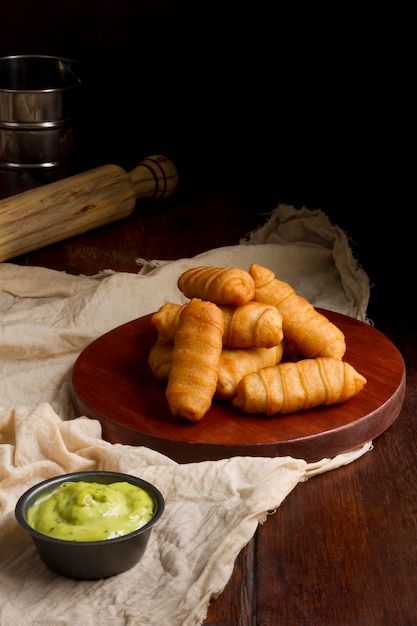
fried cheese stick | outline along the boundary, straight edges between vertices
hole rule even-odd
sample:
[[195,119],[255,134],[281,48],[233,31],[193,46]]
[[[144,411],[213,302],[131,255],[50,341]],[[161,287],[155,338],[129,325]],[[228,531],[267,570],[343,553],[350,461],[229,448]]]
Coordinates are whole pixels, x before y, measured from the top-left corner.
[[281,361],[283,352],[283,343],[269,348],[260,348],[232,349],[224,348],[221,355],[219,375],[217,385],[215,396],[222,400],[230,400],[234,395],[239,382],[245,375],[256,371],[264,367],[275,365]]
[[221,268],[204,266],[200,266],[188,270],[182,273],[177,282],[178,287],[183,294],[189,298],[197,298],[219,304],[228,304],[239,306],[253,300],[255,292],[255,287],[253,279],[247,271],[237,268]]
[[[233,349],[223,348],[221,355],[219,372],[215,396],[220,399],[225,400],[231,399],[234,394],[238,383],[243,376],[264,367],[277,364],[281,361],[283,352],[283,343],[269,348],[259,348]],[[156,342],[151,348],[148,359],[148,363],[155,378],[162,382],[167,382],[172,363],[172,356],[174,345],[158,338]]]
[[234,307],[230,305],[220,305],[225,318],[225,331],[223,339],[223,345],[229,348],[250,348],[254,347],[263,348],[270,348],[281,343],[283,339],[283,335],[282,316],[275,306],[258,302],[252,301],[244,305],[238,307]]
[[216,304],[193,297],[181,313],[172,354],[172,363],[169,373],[166,391],[167,400],[171,411],[174,416],[181,417],[194,422],[200,420],[210,408],[216,389],[220,365],[224,327],[224,317],[222,312]]
[[159,337],[151,349],[148,356],[148,364],[155,378],[162,382],[167,382],[172,362],[173,343],[165,341]]
[[343,332],[325,316],[320,313],[305,299],[297,294],[289,284],[276,278],[274,272],[257,264],[251,264],[249,271],[255,282],[255,300],[261,302],[274,305],[282,315],[284,336],[288,347],[293,347],[303,356],[308,358],[327,357],[343,359],[346,349],[345,338]]
[[170,302],[166,302],[154,313],[151,319],[151,324],[155,327],[158,332],[158,339],[167,342],[174,342],[179,320],[181,313],[188,303],[181,305]]
[[[218,305],[223,312],[224,316],[225,329],[223,339],[223,346],[230,348],[245,348],[260,347],[269,348],[281,343],[283,338],[282,317],[277,308],[272,305],[252,301],[246,304],[236,307],[232,305]],[[160,339],[169,342],[174,340],[181,312],[186,305],[181,305],[168,302],[163,304],[157,312],[152,316],[151,323],[157,330]]]
[[264,414],[268,416],[279,414],[287,414],[320,406],[341,403],[356,395],[368,381],[348,363],[336,358],[320,357],[315,359],[305,359],[295,362],[284,362],[277,365],[261,369],[254,373],[246,375],[238,384],[232,403],[235,407],[248,414]]

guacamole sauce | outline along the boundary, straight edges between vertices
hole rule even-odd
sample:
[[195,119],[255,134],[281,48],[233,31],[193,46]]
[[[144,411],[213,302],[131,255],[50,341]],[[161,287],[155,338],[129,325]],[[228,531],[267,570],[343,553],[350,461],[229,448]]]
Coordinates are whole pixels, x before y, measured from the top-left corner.
[[94,541],[110,539],[125,535],[140,528],[150,521],[155,512],[155,504],[151,495],[146,491],[138,486],[125,482],[117,482],[109,484],[104,484],[93,482],[64,482],[52,491],[39,497],[27,512],[27,521],[30,526],[43,534],[63,540],[76,541]]

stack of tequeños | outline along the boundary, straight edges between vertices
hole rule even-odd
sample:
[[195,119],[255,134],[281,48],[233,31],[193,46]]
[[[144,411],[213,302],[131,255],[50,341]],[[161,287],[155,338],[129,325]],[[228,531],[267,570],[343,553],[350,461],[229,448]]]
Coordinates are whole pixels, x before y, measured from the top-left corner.
[[291,413],[319,406],[344,402],[361,391],[367,381],[353,366],[343,360],[346,349],[345,337],[342,331],[295,291],[289,284],[278,279],[272,271],[257,264],[252,264],[248,272],[239,268],[196,267],[183,272],[178,279],[178,288],[190,301],[182,305],[166,302],[152,317],[151,322],[158,332],[157,341],[150,350],[148,362],[153,374],[158,380],[166,383],[166,396],[172,415],[196,422],[201,419],[208,411],[214,399],[231,402],[233,406],[245,413],[271,415]]

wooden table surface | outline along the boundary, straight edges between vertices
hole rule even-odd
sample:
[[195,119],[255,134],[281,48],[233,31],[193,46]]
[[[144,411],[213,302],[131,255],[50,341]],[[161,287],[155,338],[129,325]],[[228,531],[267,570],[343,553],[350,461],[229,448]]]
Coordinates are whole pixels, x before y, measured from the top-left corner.
[[[375,327],[387,335],[403,355],[407,372],[407,384],[404,404],[397,421],[375,440],[373,449],[353,464],[314,478],[296,487],[278,509],[258,529],[254,537],[237,558],[232,576],[224,592],[212,602],[204,625],[220,626],[410,626],[417,623],[417,429],[417,334],[415,328],[385,315],[384,307],[376,302],[371,309]],[[180,186],[171,198],[159,201],[139,201],[131,216],[123,220],[12,260],[17,263],[91,275],[105,269],[138,272],[137,258],[174,259],[193,255],[214,247],[236,244],[241,236],[265,222],[266,214],[278,204],[276,196],[266,194],[263,186],[252,185],[248,178],[237,182],[221,180],[213,181],[194,177],[188,185]]]

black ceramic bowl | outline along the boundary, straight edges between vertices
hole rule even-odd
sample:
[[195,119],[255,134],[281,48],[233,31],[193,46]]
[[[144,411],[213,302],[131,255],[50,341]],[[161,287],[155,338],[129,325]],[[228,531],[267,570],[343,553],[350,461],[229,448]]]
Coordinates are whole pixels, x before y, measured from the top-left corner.
[[[140,561],[146,549],[152,528],[162,515],[165,505],[163,496],[155,486],[142,479],[126,474],[108,471],[85,471],[61,475],[44,481],[30,488],[19,499],[15,508],[15,516],[21,527],[31,535],[39,555],[42,560],[52,571],[68,577],[80,579],[93,579],[109,577],[125,571],[131,568]],[[124,481],[141,488],[148,492],[155,504],[155,511],[152,519],[139,529],[119,537],[95,541],[75,541],[55,538],[37,531],[29,525],[26,518],[28,510],[40,496],[52,491],[65,482],[79,482],[77,481],[107,484]]]

